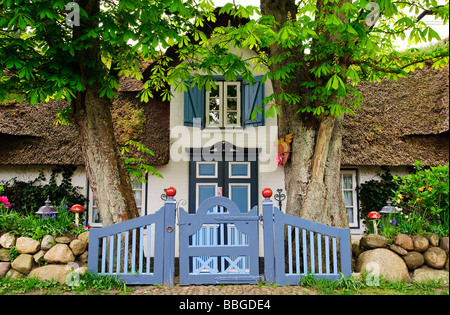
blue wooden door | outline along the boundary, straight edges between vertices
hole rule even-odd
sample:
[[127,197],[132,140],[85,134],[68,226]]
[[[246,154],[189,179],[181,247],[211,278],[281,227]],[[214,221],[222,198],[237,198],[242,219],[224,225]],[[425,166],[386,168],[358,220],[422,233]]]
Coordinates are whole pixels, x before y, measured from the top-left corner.
[[[259,223],[258,208],[256,207],[244,214],[235,202],[225,197],[218,196],[205,199],[195,213],[190,214],[179,208],[179,237],[180,285],[195,284],[241,283],[255,283],[260,280],[259,273],[259,253],[258,231]],[[218,212],[212,209],[221,209]]]
[[[226,142],[222,143],[220,142],[209,148],[193,149],[191,151],[189,174],[189,213],[194,213],[203,201],[214,196],[221,196],[226,197],[234,201],[242,213],[248,213],[258,202],[258,173],[257,150],[239,148]],[[221,212],[223,210],[215,208],[209,211]],[[213,149],[216,153],[209,154]]]

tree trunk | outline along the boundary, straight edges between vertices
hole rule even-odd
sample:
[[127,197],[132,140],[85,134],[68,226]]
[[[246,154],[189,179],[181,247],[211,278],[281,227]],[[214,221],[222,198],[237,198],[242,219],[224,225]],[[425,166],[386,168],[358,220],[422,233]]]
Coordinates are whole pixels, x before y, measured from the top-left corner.
[[[278,118],[279,134],[283,136],[292,133],[293,137],[291,158],[284,167],[285,175],[285,186],[287,193],[286,213],[335,227],[348,227],[348,220],[340,187],[340,169],[342,134],[342,125],[343,115],[338,117],[327,116],[317,117],[307,114],[297,113],[299,106],[281,102],[280,107],[281,114]],[[281,27],[288,20],[288,11],[293,19],[296,15],[297,9],[294,0],[261,0],[262,15],[273,15]],[[300,85],[308,80],[305,70],[298,67],[293,75],[296,79],[286,84],[276,80],[272,81],[275,94],[287,93],[300,95],[302,99],[302,106],[310,102],[308,96],[311,92]],[[279,67],[294,62],[302,62],[303,54],[297,50],[292,52],[292,56],[281,63],[271,65],[270,71],[274,71]],[[276,44],[269,48],[269,57],[278,56],[286,51]]]
[[98,208],[103,225],[108,226],[116,223],[125,221],[140,216],[135,203],[129,175],[126,169],[117,144],[115,139],[110,109],[111,103],[110,99],[98,97],[98,89],[94,86],[89,86],[82,100],[77,99],[77,110],[76,115],[86,168],[87,174],[92,192]]
[[[106,97],[99,97],[101,75],[104,71],[99,48],[100,44],[99,39],[92,38],[87,48],[76,51],[79,71],[86,87],[86,91],[77,93],[77,97],[74,101],[75,113],[74,119],[78,127],[87,174],[94,199],[96,202],[103,225],[107,226],[134,218],[139,216],[135,202],[129,176],[115,139],[111,111],[112,100]],[[93,17],[100,11],[99,0],[80,0],[78,3],[85,11],[90,18],[82,21],[81,26],[75,26],[73,33],[74,40],[79,39],[85,32],[84,28],[93,29],[98,26],[98,20]],[[94,83],[89,84],[94,78],[96,78]]]

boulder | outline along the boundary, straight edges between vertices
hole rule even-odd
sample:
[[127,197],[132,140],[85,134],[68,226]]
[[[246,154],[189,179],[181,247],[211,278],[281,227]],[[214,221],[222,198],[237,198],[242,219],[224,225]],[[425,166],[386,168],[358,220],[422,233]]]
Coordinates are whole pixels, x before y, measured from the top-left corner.
[[76,239],[72,241],[69,246],[75,256],[77,256],[81,254],[85,251],[87,247],[87,243],[85,241],[77,239]]
[[33,255],[33,260],[34,258],[35,263],[40,264],[45,260],[43,258],[46,252],[47,251],[41,250],[40,251]]
[[409,270],[414,270],[417,268],[421,267],[424,263],[424,259],[423,255],[417,252],[413,251],[412,252],[408,252],[405,256],[402,257],[406,264]]
[[16,239],[14,235],[9,233],[4,233],[0,238],[0,245],[4,248],[10,249],[11,248],[15,245]]
[[438,247],[430,247],[424,254],[424,256],[425,264],[429,266],[430,267],[437,269],[441,269],[444,267],[447,257],[447,256],[444,250]]
[[44,256],[44,260],[48,263],[53,264],[61,263],[64,264],[75,261],[75,257],[69,247],[65,244],[57,244],[51,248]]
[[89,231],[88,231],[81,233],[78,237],[78,239],[87,242],[85,243],[89,243]]
[[388,239],[380,235],[373,234],[369,234],[362,237],[360,241],[360,246],[365,249],[385,248],[387,247],[389,242]]
[[378,275],[389,281],[399,281],[404,280],[407,282],[411,282],[407,266],[404,260],[399,256],[390,250],[383,248],[372,249],[374,250],[365,251],[359,256],[356,267],[356,272],[361,272],[365,271],[369,272],[373,275]]
[[11,263],[11,267],[15,270],[23,274],[27,274],[32,270],[34,261],[33,256],[29,254],[21,254]]
[[6,274],[5,277],[8,277],[12,279],[17,279],[26,277],[27,276],[19,272],[18,271],[11,268]]
[[55,239],[57,243],[64,244],[68,244],[70,243],[70,239],[69,237],[61,236],[60,237],[56,237],[56,239]]
[[431,234],[426,236],[431,246],[438,247],[440,242],[440,239],[438,235],[436,234]]
[[444,267],[445,270],[449,271],[449,258],[447,255],[447,259],[445,264]]
[[399,255],[403,256],[407,254],[408,252],[407,250],[402,247],[398,245],[393,244],[389,246],[389,249],[398,254]]
[[21,254],[33,254],[37,253],[40,248],[40,242],[31,238],[25,237],[19,237],[16,241],[16,246],[15,244],[17,251]]
[[0,262],[0,277],[4,277],[10,268],[11,264],[10,262]]
[[54,237],[50,235],[45,235],[41,243],[41,249],[44,250],[48,250],[52,248],[56,243]]
[[413,276],[414,280],[420,283],[421,282],[427,282],[431,280],[434,280],[439,281],[440,279],[444,279],[442,284],[448,284],[449,282],[449,271],[431,269],[427,268],[420,268],[415,270]]
[[79,256],[78,255],[78,260],[84,263],[87,263],[88,261],[88,252],[86,249],[86,251]]
[[427,238],[423,236],[416,236],[415,238],[414,236],[413,242],[414,250],[421,253],[425,252],[428,248],[429,246],[429,242]]
[[10,254],[10,250],[5,248],[0,248],[0,261],[6,262],[10,262],[11,258]]
[[439,247],[445,251],[447,255],[449,252],[449,237],[443,237],[440,243],[440,246]]
[[394,239],[394,244],[400,246],[406,250],[411,251],[414,249],[413,245],[413,241],[411,237],[409,235],[403,234],[398,234]]
[[71,266],[63,265],[58,265],[50,264],[48,265],[36,268],[31,271],[28,276],[30,277],[34,277],[43,280],[55,280],[63,284],[65,284],[67,275],[72,272],[73,268]]

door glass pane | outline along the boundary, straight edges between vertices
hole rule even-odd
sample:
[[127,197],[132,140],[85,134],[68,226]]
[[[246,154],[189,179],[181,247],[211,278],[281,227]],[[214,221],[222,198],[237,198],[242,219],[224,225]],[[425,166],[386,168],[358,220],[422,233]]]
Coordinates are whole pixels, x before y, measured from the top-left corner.
[[242,213],[245,213],[249,211],[249,205],[248,194],[249,186],[247,185],[231,185],[231,199],[237,204],[239,208]]
[[198,190],[198,205],[199,205],[205,200],[210,197],[215,196],[216,186],[214,185],[199,185]]
[[249,176],[248,171],[249,173],[249,163],[241,164],[230,163],[231,171],[230,177],[247,177]]
[[216,163],[197,163],[198,171],[197,176],[202,177],[206,176],[209,177],[217,177],[216,170]]

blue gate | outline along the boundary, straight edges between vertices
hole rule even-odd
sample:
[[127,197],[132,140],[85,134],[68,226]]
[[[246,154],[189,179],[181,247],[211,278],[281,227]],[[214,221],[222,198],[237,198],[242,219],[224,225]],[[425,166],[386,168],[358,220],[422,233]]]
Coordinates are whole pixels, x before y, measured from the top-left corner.
[[155,213],[102,228],[92,228],[89,233],[88,271],[95,274],[116,276],[126,284],[165,284],[172,285],[174,277],[175,242],[174,231],[176,202],[169,196],[163,207]]
[[194,284],[243,283],[255,283],[261,279],[259,275],[259,263],[258,250],[259,246],[258,227],[261,218],[258,214],[258,207],[254,207],[249,213],[241,213],[238,206],[228,198],[217,196],[206,199],[199,207],[195,214],[188,214],[183,209],[179,209],[179,249],[180,285]]
[[[328,226],[283,213],[275,207],[270,199],[271,194],[262,203],[263,216],[259,216],[256,205],[249,213],[241,213],[239,207],[228,198],[217,196],[206,199],[199,207],[195,214],[189,214],[183,209],[179,207],[179,264],[180,284],[256,283],[261,280],[280,285],[292,285],[301,284],[301,278],[308,274],[321,278],[337,279],[343,275],[351,276],[351,261],[350,230]],[[175,227],[176,201],[169,195],[164,206],[156,213],[104,228],[90,229],[88,269],[91,273],[117,276],[127,284],[166,284],[170,286],[174,285],[175,259]],[[264,240],[264,276],[259,276],[259,222],[263,220]]]
[[267,198],[263,203],[264,229],[264,243],[265,277],[267,282],[274,282],[279,285],[294,285],[301,284],[301,278],[309,274],[317,278],[338,279],[343,275],[347,277],[351,275],[351,260],[350,229],[332,227],[283,213],[277,208],[273,206],[273,202]]

